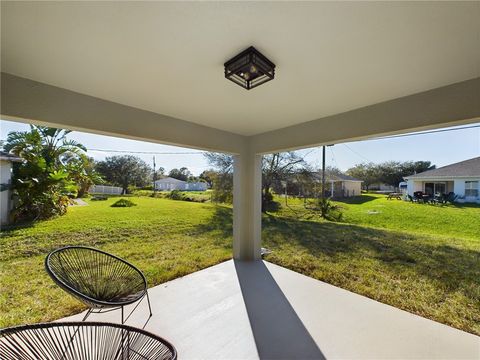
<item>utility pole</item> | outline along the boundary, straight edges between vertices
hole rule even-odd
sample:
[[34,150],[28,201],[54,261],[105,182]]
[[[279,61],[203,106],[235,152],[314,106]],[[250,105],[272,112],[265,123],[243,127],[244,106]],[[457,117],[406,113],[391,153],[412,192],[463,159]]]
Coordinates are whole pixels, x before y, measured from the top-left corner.
[[325,165],[326,161],[325,157],[326,153],[326,147],[325,144],[322,148],[322,182],[321,193],[321,197],[322,203],[323,203],[325,195]]
[[155,197],[156,191],[156,161],[155,156],[153,156],[153,193]]

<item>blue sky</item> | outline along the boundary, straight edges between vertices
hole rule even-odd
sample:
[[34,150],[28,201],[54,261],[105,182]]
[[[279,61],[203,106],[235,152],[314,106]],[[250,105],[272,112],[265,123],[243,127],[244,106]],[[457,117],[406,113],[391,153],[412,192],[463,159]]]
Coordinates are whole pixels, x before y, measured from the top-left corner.
[[[356,164],[364,162],[372,162],[377,163],[392,160],[400,161],[415,160],[429,160],[438,167],[475,157],[480,156],[480,127],[466,129],[430,134],[425,134],[395,138],[362,141],[336,145],[327,149],[327,164],[346,170]],[[185,148],[92,134],[79,132],[72,132],[69,137],[82,143],[89,149],[88,154],[98,160],[103,160],[106,156],[127,154],[133,151],[138,152],[177,153],[175,154],[155,154],[157,166],[162,166],[168,171],[173,168],[186,167],[196,175],[207,169],[208,165],[201,152]],[[28,124],[0,120],[0,139],[4,140],[9,132],[29,130]],[[312,148],[299,151],[308,162],[317,167],[321,166],[321,148]],[[153,154],[141,154],[133,153],[148,163],[152,163]],[[107,150],[123,151],[125,153],[111,152]],[[187,154],[177,154],[183,152]]]

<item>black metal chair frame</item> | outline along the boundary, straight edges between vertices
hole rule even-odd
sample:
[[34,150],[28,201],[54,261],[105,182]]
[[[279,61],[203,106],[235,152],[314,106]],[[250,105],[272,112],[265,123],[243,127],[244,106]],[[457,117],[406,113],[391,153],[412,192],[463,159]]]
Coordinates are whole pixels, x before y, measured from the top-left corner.
[[104,359],[160,359],[177,360],[177,353],[175,347],[168,341],[147,331],[126,325],[120,324],[97,322],[54,322],[17,326],[0,330],[0,358],[7,360],[21,359],[50,360],[70,359],[83,360],[99,358]]
[[[147,299],[150,315],[151,318],[152,312],[151,305],[148,293],[148,289],[146,279],[142,272],[132,264],[121,258],[101,250],[89,247],[81,246],[67,246],[55,250],[48,254],[45,260],[45,268],[47,272],[56,284],[65,291],[79,300],[86,304],[89,308],[82,321],[86,320],[91,313],[104,313],[121,309],[121,323],[124,324],[136,309],[145,296]],[[56,254],[62,252],[75,250],[76,249],[80,249],[88,251],[92,251],[114,259],[121,262],[138,273],[142,280],[144,288],[140,295],[125,301],[104,301],[88,296],[85,294],[62,281],[51,267],[51,258]],[[124,316],[124,306],[135,303],[138,302],[126,318]]]

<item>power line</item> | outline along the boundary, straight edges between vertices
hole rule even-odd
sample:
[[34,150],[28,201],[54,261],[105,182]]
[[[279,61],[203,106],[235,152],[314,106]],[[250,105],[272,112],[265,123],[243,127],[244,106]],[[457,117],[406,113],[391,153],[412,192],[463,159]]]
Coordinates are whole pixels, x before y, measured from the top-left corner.
[[170,152],[140,151],[121,150],[103,149],[99,149],[87,148],[87,150],[92,151],[106,152],[113,153],[133,153],[137,154],[154,155],[202,155],[206,152],[199,151],[193,152]]
[[333,150],[333,147],[329,147],[332,157],[332,160],[335,165],[335,167],[339,168],[337,167],[339,167],[337,162],[336,161]]
[[345,143],[342,144],[346,147],[352,152],[358,156],[369,162],[373,162],[371,160],[362,155],[356,151],[354,150],[349,146]]
[[[412,133],[386,136],[374,138],[359,140],[358,141],[380,140],[413,136],[429,134],[446,132],[453,131],[470,129],[475,128],[480,128],[480,124],[474,124],[476,125],[462,126],[460,127],[425,131]],[[205,153],[204,151],[186,152],[159,152],[151,151],[153,152],[143,151],[115,150],[111,149],[99,149],[89,148],[86,150],[114,153],[130,153],[152,155],[200,155]],[[344,145],[357,155],[366,160],[371,161],[360,154],[343,143]],[[308,152],[305,156],[309,155],[313,151]],[[7,140],[0,140],[1,142],[5,142]]]
[[462,130],[476,128],[480,128],[480,124],[475,124],[477,125],[463,126],[464,127],[451,128],[435,130],[430,130],[426,131],[403,134],[387,136],[368,139],[360,140],[358,141],[379,140],[396,138],[413,136],[429,134],[445,132],[452,131]]
[[[358,140],[358,141],[381,140],[396,138],[406,137],[413,136],[429,134],[446,132],[453,131],[469,129],[476,128],[480,128],[480,124],[474,124],[476,125],[463,126],[461,127],[442,129],[425,131],[413,133],[387,136],[362,140]],[[345,143],[342,144],[352,152],[361,158],[369,162],[373,162],[353,149]]]

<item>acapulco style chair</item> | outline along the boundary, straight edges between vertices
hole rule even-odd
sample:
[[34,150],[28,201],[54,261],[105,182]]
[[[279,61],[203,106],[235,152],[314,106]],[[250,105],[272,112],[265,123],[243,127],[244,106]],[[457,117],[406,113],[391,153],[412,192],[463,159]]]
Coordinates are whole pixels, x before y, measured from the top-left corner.
[[173,345],[165,339],[144,330],[125,325],[109,323],[89,322],[56,322],[41,324],[24,325],[4,329],[0,329],[0,359],[5,360],[100,360],[177,360],[177,353]]
[[[56,284],[69,294],[86,304],[89,308],[82,321],[86,320],[91,313],[103,313],[115,310],[121,309],[121,319],[122,325],[137,308],[142,299],[146,296],[151,318],[152,314],[146,279],[142,272],[130,263],[116,256],[94,248],[79,246],[68,246],[55,250],[48,254],[45,260],[45,267],[47,272]],[[138,302],[136,305],[125,319],[124,315],[124,306]]]

